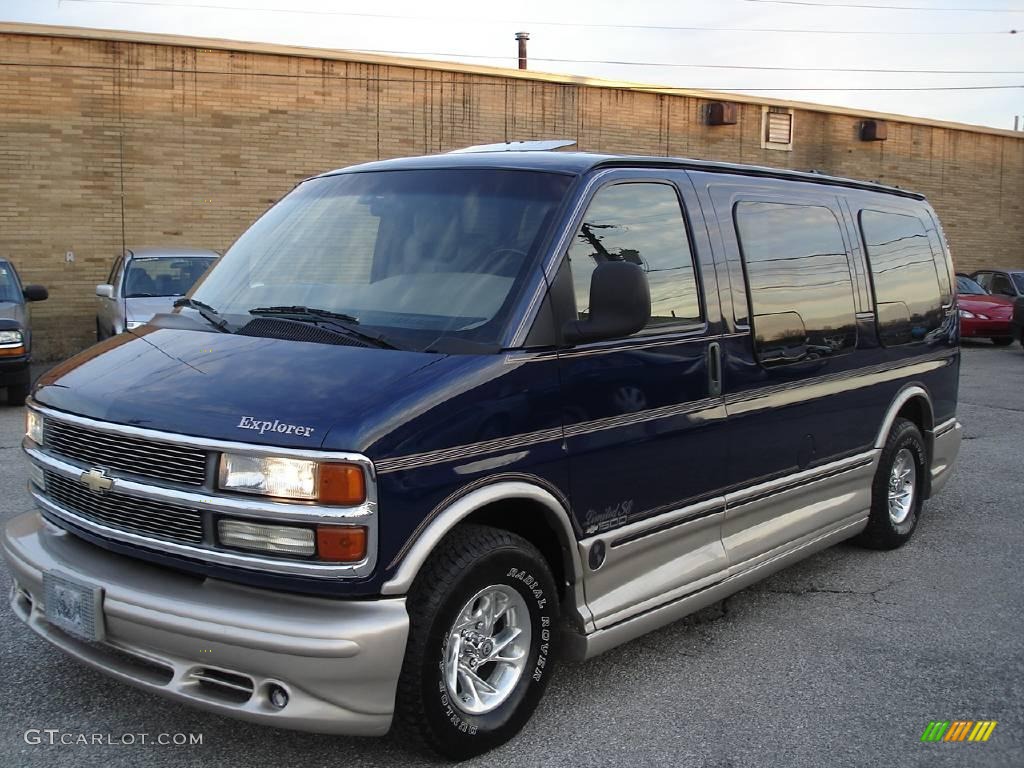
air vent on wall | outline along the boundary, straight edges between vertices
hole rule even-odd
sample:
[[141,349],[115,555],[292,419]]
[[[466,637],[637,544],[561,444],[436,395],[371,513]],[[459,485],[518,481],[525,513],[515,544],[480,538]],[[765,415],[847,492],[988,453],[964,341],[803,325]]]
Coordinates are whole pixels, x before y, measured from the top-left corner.
[[738,121],[738,115],[737,104],[728,102],[712,102],[706,105],[706,122],[708,126],[735,125]]
[[860,139],[863,141],[885,141],[887,138],[887,122],[879,120],[866,120],[861,123],[860,130]]
[[763,107],[762,136],[762,148],[771,149],[792,150],[794,127],[794,119],[793,110],[781,107]]

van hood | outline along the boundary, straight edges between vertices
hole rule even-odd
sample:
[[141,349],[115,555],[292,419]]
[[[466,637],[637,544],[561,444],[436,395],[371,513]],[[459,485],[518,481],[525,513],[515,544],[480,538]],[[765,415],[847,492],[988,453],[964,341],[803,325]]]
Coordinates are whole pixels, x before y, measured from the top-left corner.
[[104,421],[208,438],[297,448],[365,451],[379,431],[382,416],[421,387],[425,377],[436,381],[438,369],[451,364],[447,355],[351,347],[148,326],[95,345],[46,373],[39,381],[32,397],[41,405]]

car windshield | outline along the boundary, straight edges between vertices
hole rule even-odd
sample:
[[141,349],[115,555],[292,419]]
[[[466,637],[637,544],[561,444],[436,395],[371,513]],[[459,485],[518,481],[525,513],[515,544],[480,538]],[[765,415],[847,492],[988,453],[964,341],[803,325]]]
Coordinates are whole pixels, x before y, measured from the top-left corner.
[[336,320],[404,349],[430,349],[442,338],[487,345],[499,344],[509,314],[538,260],[538,251],[573,177],[543,172],[490,169],[417,170],[345,173],[306,181],[259,219],[229,250],[193,295],[238,326],[250,321],[253,309],[293,308],[292,318],[308,308],[304,320],[331,324],[333,312]]
[[125,278],[124,297],[129,298],[181,296],[188,292],[215,259],[215,257],[158,257],[137,257],[130,260]]
[[1011,276],[1018,292],[1019,293],[1024,294],[1024,272],[1013,272]]
[[23,299],[20,286],[14,273],[12,268],[6,263],[0,262],[0,302],[11,302],[20,303]]
[[964,276],[957,276],[957,293],[963,295],[984,295],[989,293],[985,288],[971,278]]

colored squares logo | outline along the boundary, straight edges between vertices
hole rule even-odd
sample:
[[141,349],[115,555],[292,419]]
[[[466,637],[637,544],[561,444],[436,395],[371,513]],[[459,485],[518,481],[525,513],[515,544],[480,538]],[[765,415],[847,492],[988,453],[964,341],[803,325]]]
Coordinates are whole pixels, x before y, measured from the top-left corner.
[[925,742],[981,742],[988,741],[998,721],[930,721],[921,736],[920,741]]

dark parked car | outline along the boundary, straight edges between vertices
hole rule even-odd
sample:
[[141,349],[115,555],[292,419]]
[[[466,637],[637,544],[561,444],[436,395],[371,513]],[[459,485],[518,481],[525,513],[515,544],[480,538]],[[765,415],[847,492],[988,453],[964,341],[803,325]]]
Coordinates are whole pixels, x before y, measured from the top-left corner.
[[32,334],[26,302],[45,300],[48,296],[47,288],[37,285],[23,285],[13,263],[5,259],[0,259],[0,387],[6,387],[9,405],[22,405],[28,396],[30,385],[30,369],[32,342]]
[[968,276],[957,274],[957,288],[961,333],[963,338],[990,338],[995,345],[1004,346],[1011,344],[1014,338],[1012,321],[1014,304],[1014,300],[1006,296],[992,294]]
[[992,294],[1007,296],[1013,299],[1024,297],[1024,269],[988,269],[976,271],[969,276]]
[[[587,659],[698,610],[836,542],[852,538],[872,549],[895,549],[911,539],[928,500],[950,479],[962,437],[957,411],[960,350],[952,265],[933,210],[923,196],[894,187],[792,171],[678,159],[508,150],[504,145],[464,153],[377,162],[323,174],[301,183],[244,233],[175,312],[100,344],[44,375],[33,392],[24,445],[36,509],[8,521],[0,548],[13,574],[12,613],[49,643],[128,684],[212,711],[276,727],[380,736],[393,726],[451,759],[475,756],[511,739],[532,716],[561,657]],[[623,711],[642,731],[647,711]]]

